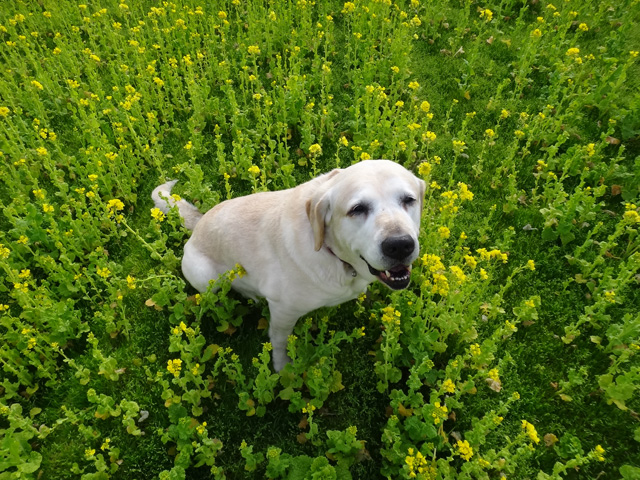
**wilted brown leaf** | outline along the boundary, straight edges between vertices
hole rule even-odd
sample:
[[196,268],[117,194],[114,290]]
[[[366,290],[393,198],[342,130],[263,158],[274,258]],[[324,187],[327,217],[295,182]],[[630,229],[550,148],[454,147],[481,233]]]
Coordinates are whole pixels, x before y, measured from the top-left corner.
[[492,378],[486,378],[485,380],[487,383],[490,389],[496,392],[500,392],[502,390],[502,386],[500,381]]
[[148,307],[152,307],[156,309],[158,311],[162,311],[162,307],[157,305],[150,297],[149,299],[145,301],[145,305]]
[[298,426],[301,429],[306,429],[309,424],[307,417],[308,416],[304,416],[299,423]]
[[549,447],[553,446],[558,440],[557,436],[551,433],[547,433],[549,434],[544,435],[543,439],[545,443],[546,446]]

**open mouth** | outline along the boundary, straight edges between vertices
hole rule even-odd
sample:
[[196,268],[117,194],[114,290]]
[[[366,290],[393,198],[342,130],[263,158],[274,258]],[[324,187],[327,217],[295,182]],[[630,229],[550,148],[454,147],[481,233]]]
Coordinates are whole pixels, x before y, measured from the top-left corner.
[[406,266],[401,264],[384,271],[380,271],[374,268],[361,256],[361,257],[366,263],[371,274],[375,276],[383,283],[392,289],[397,290],[403,289],[408,286],[410,281],[411,265]]

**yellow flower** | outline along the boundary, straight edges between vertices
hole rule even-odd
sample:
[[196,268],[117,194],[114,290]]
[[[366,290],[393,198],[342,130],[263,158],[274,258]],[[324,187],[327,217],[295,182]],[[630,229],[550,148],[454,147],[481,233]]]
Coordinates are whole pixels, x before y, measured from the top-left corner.
[[611,290],[609,291],[604,292],[605,299],[609,302],[611,303],[615,303],[615,297],[616,295],[614,291]]
[[569,48],[566,53],[566,56],[577,56],[580,52],[581,51],[577,48],[573,47],[574,48]]
[[43,87],[41,83],[35,80],[33,80],[32,82],[31,80],[31,85],[35,87],[35,88],[39,90],[43,90]]
[[190,141],[183,147],[185,150],[189,150],[192,149],[193,145],[192,146],[192,141]]
[[355,5],[353,2],[345,2],[341,13],[351,13],[354,11],[355,11],[356,6]]
[[339,143],[344,146],[346,147],[350,144],[349,143],[345,136],[341,136],[339,140]]
[[430,174],[432,169],[432,165],[430,163],[426,162],[422,162],[418,167],[418,173],[422,176],[427,178]]
[[451,379],[447,379],[443,382],[442,386],[445,391],[449,393],[454,393],[455,389],[455,384]]
[[420,86],[420,85],[417,81],[413,81],[409,83],[408,86],[410,89],[415,90],[419,88]]
[[182,364],[182,360],[180,359],[176,359],[174,360],[168,360],[167,365],[167,370],[177,378],[180,374]]
[[540,442],[537,431],[533,425],[525,420],[522,420],[522,427],[525,431],[530,440],[536,444]]
[[534,260],[528,260],[527,265],[526,263],[526,268],[530,269],[532,271],[536,270],[535,269],[535,264]]
[[127,283],[127,287],[130,289],[135,289],[136,287],[135,282],[136,280],[134,276],[128,275],[126,278]]
[[108,268],[104,267],[105,268],[97,267],[97,272],[98,276],[102,277],[103,279],[107,279],[111,274],[110,270]]
[[477,261],[474,256],[469,255],[465,255],[464,258],[466,264],[472,269],[474,269],[477,265]]
[[473,200],[474,196],[474,194],[469,190],[467,185],[462,182],[458,182],[458,186],[460,189],[460,199],[463,201],[469,201]]
[[450,237],[450,230],[446,226],[442,226],[438,228],[438,231],[439,235],[442,239],[446,239]]
[[396,66],[392,66],[391,69],[392,72],[398,74],[400,70],[399,67]]
[[470,346],[470,351],[473,357],[474,356],[480,356],[482,352],[481,349],[480,345],[477,343],[474,344]]
[[2,117],[4,118],[8,116],[11,111],[10,110],[8,107],[3,106],[1,107],[0,108],[0,117]]
[[422,138],[424,139],[422,140],[427,140],[431,142],[435,141],[437,137],[435,133],[431,131],[426,131]]
[[248,47],[248,53],[255,55],[257,55],[261,53],[260,48],[256,45],[252,45]]
[[593,452],[595,457],[597,460],[602,462],[605,461],[604,455],[605,451],[601,445],[597,445],[594,450]]
[[469,444],[467,440],[461,441],[463,440],[459,440],[456,444],[458,451],[457,453],[464,459],[467,461],[469,461],[473,455],[473,450],[471,446]]
[[112,199],[108,201],[106,206],[109,216],[115,216],[117,212],[122,210],[124,209],[124,205],[122,201],[118,199]]
[[485,19],[487,22],[491,21],[493,16],[493,12],[491,10],[487,9],[483,9],[480,13],[480,17]]
[[253,165],[248,168],[248,172],[255,177],[259,175],[260,173],[260,169],[258,166],[254,165]]
[[586,23],[580,23],[578,27],[578,29],[585,32],[589,30],[589,29]]
[[165,214],[158,208],[152,208],[151,210],[151,214],[152,218],[158,222],[162,222],[165,218]]
[[540,29],[537,28],[533,30],[531,34],[531,37],[536,38],[540,38],[542,35],[542,33]]
[[28,340],[27,348],[30,350],[34,349],[36,345],[37,341],[36,338],[33,337]]
[[489,138],[493,138],[495,135],[495,133],[493,129],[486,129],[485,131],[485,135]]
[[309,148],[309,153],[314,156],[322,154],[322,150],[321,145],[320,145],[316,143],[316,144],[311,145]]
[[42,147],[38,147],[37,149],[36,147],[36,153],[40,156],[44,156],[48,155],[48,152],[46,148]]
[[54,211],[54,207],[49,204],[45,204],[47,203],[43,204],[43,211],[46,213],[53,213]]

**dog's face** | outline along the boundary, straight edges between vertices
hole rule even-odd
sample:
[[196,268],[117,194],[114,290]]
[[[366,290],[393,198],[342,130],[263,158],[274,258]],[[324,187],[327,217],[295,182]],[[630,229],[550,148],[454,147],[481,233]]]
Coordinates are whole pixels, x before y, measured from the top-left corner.
[[311,201],[309,217],[312,223],[317,249],[327,246],[342,260],[353,266],[357,273],[365,278],[377,279],[393,289],[402,289],[408,286],[412,261],[416,259],[419,253],[418,236],[425,183],[400,165],[386,160],[375,160],[362,162],[334,173],[321,197]]

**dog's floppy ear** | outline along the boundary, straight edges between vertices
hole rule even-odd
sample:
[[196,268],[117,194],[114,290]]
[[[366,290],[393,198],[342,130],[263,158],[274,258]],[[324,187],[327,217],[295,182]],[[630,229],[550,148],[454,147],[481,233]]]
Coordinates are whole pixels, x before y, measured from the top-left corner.
[[329,192],[325,192],[321,195],[315,196],[312,199],[308,200],[306,205],[307,215],[311,224],[312,229],[314,236],[314,247],[316,251],[320,250],[324,242],[326,216],[329,210],[330,204],[330,197]]
[[[331,198],[330,189],[323,185],[315,193],[312,198],[307,201],[306,206],[306,210],[312,229],[314,237],[314,247],[316,251],[320,250],[324,242],[325,230],[325,225],[331,204]],[[342,170],[336,169],[318,178],[326,181],[336,176]]]

